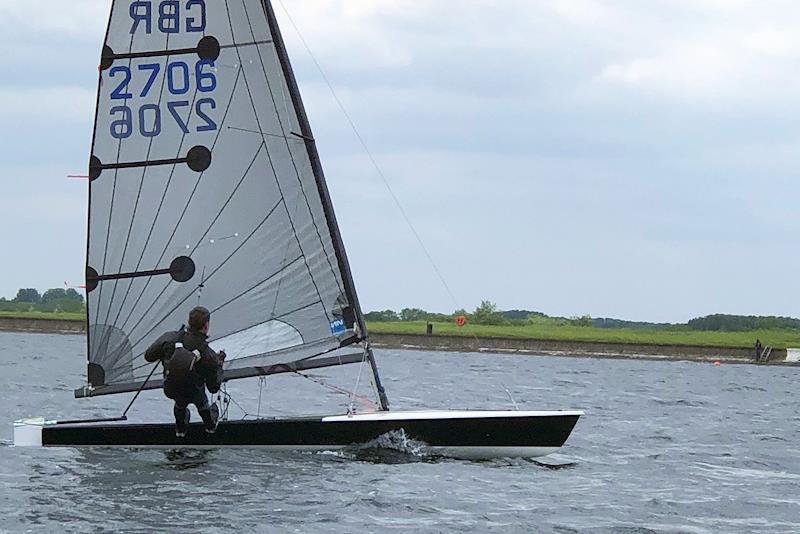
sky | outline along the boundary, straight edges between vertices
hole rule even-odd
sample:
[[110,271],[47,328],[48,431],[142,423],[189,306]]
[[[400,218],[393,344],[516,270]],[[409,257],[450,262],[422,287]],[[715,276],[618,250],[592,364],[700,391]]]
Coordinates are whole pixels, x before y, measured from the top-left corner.
[[[800,299],[797,202],[800,197],[800,59],[800,3],[780,0],[550,0],[274,0],[320,152],[363,309],[416,307],[445,312],[491,300],[501,309],[529,309],[557,315],[679,322],[711,313],[800,316]],[[85,255],[87,181],[66,179],[68,174],[85,174],[90,147],[99,55],[110,4],[109,0],[0,0],[0,176],[4,187],[0,200],[0,296],[13,297],[19,287],[49,288],[82,283]],[[287,9],[314,54],[432,258],[434,269],[286,16]]]

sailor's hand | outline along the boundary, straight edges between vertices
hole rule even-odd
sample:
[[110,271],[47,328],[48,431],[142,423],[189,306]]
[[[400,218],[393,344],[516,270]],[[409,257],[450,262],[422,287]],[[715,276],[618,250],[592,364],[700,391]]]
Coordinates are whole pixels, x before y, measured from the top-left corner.
[[224,362],[227,356],[224,350],[224,349],[218,352],[220,366]]

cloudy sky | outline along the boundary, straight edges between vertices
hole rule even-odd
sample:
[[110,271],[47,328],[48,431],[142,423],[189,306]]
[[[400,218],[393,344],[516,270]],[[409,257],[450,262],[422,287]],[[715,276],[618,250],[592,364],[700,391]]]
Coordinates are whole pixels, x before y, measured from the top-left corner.
[[[323,160],[364,309],[419,307],[441,311],[473,307],[488,298],[504,309],[527,308],[552,314],[605,316],[658,321],[679,321],[714,312],[800,316],[798,219],[800,143],[800,4],[791,1],[703,0],[283,0],[455,295],[450,298],[276,0],[276,5]],[[84,260],[87,182],[65,177],[86,172],[93,119],[97,65],[109,4],[109,0],[0,0],[0,174],[4,188],[0,197],[1,295],[12,297],[20,286],[44,288],[81,283]]]

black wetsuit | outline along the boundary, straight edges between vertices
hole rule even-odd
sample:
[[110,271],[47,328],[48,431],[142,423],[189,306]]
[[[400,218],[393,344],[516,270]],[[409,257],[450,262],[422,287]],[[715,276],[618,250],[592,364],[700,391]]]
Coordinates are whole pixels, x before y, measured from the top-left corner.
[[207,430],[211,431],[216,428],[218,412],[209,403],[206,393],[206,387],[213,394],[219,391],[223,380],[223,374],[220,356],[208,346],[206,335],[197,331],[181,329],[175,332],[168,332],[159,337],[145,352],[145,359],[150,362],[162,361],[164,368],[164,392],[167,397],[175,401],[174,411],[177,433],[185,433],[189,418],[188,404],[194,404],[203,420]]

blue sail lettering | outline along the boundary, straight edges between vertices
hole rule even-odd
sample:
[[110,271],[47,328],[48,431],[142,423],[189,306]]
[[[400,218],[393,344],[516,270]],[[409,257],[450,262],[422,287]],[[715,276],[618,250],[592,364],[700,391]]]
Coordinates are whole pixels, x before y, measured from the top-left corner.
[[[134,69],[121,65],[113,66],[109,72],[109,79],[114,81],[108,87],[111,107],[110,112],[111,116],[110,133],[113,138],[123,140],[137,134],[145,138],[156,138],[164,131],[176,127],[184,134],[217,131],[219,127],[217,112],[218,107],[214,94],[218,84],[213,61],[200,59],[194,65],[181,61],[168,62],[163,66],[159,63],[141,63]],[[172,100],[189,93],[194,89],[193,103],[186,99]],[[140,100],[149,97],[151,101],[158,97],[157,103],[145,103]],[[174,121],[174,126],[169,119],[169,115]],[[160,76],[160,87],[156,88]],[[135,96],[132,88],[137,87]]]
[[[153,0],[136,0],[131,3],[129,11],[132,22],[130,33],[135,34],[143,26],[147,34],[151,34],[153,27],[153,18],[157,16],[157,24],[159,32],[170,34],[180,33],[185,26],[185,32],[198,33],[205,32],[207,25],[207,16],[205,0],[188,0],[184,2],[177,0],[161,0],[158,4],[158,12],[154,14]],[[183,8],[183,18],[181,15]]]
[[152,5],[150,1],[133,1],[130,6],[130,14],[133,24],[130,33],[135,34],[138,29],[141,22],[145,22],[146,32],[147,34],[151,34],[152,30]]
[[211,98],[202,98],[197,101],[196,110],[197,115],[206,123],[197,127],[197,132],[216,131],[218,126],[212,118],[202,110],[202,105],[208,105],[212,110],[216,110],[216,101]]
[[159,29],[162,33],[179,33],[180,31],[179,17],[180,13],[180,4],[178,0],[165,0],[160,3],[159,8],[159,19],[158,23]]
[[206,11],[205,0],[189,0],[186,4],[186,10],[192,14],[192,8],[196,6],[199,8],[200,23],[196,25],[197,17],[193,16],[188,17],[186,21],[187,25],[186,28],[188,32],[204,32],[206,28]]

